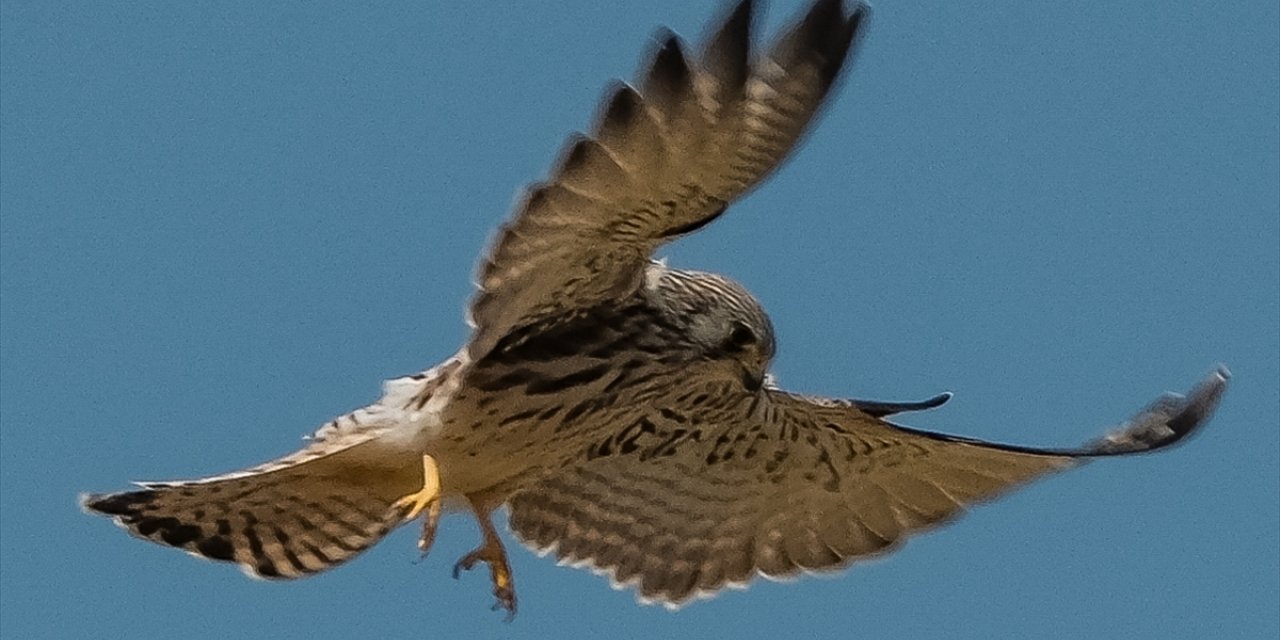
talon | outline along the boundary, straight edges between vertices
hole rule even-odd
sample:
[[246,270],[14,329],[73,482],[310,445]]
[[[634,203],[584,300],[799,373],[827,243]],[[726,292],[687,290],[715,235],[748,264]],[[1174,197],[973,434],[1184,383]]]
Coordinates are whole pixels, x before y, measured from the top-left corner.
[[392,509],[405,510],[404,521],[408,522],[416,518],[425,511],[422,533],[417,544],[422,556],[426,556],[434,540],[437,525],[441,511],[439,470],[435,461],[430,455],[425,455],[421,458],[423,462],[423,485],[420,490],[400,498],[392,504]]
[[480,553],[483,549],[478,549],[467,554],[457,562],[455,564],[452,571],[452,575],[455,580],[459,579],[463,570],[469,571],[474,568],[475,563],[481,560]]
[[426,515],[423,520],[422,532],[417,543],[421,558],[425,558],[433,544],[441,511],[441,504],[440,500],[435,500],[429,507]]
[[501,541],[490,519],[490,510],[477,509],[473,501],[473,505],[483,536],[483,542],[481,546],[465,555],[453,566],[453,575],[455,579],[459,578],[463,570],[471,570],[477,562],[485,562],[489,567],[493,591],[496,601],[491,610],[505,609],[507,613],[505,619],[508,623],[513,620],[516,612],[516,599],[511,568]]
[[504,621],[509,623],[514,619],[517,609],[516,597],[513,589],[510,586],[506,587],[495,587],[494,594],[497,599],[491,610],[496,611],[501,608],[507,611]]

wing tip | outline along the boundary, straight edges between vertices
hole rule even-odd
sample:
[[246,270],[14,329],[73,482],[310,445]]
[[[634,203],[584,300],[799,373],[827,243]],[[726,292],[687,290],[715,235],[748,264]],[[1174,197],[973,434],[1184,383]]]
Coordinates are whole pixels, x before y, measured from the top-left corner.
[[1224,364],[1218,363],[1210,373],[1188,393],[1181,411],[1168,420],[1168,425],[1177,435],[1177,440],[1192,434],[1209,421],[1219,405],[1231,378],[1231,373]]
[[1150,452],[1166,448],[1181,442],[1200,431],[1210,420],[1217,409],[1226,390],[1231,374],[1225,365],[1219,363],[1185,395],[1171,393],[1165,394],[1113,432],[1088,445],[1086,456],[1108,456]]
[[149,504],[154,498],[154,491],[147,489],[135,491],[109,493],[97,493],[83,492],[78,495],[78,504],[85,513],[92,515],[98,515],[116,517],[133,515],[137,513],[141,505]]
[[105,515],[95,505],[103,499],[107,494],[85,492],[81,492],[76,496],[77,504],[83,513],[90,515]]
[[627,82],[617,79],[610,81],[605,90],[606,99],[602,101],[600,113],[597,117],[594,129],[599,136],[602,132],[615,131],[625,131],[632,127],[644,108],[644,102],[638,91]]
[[934,409],[944,405],[954,397],[954,393],[946,391],[921,401],[905,402],[893,402],[852,399],[848,402],[861,411],[879,419],[900,413]]
[[756,11],[753,0],[742,0],[731,7],[715,25],[713,31],[703,39],[705,43],[702,58],[703,65],[714,75],[734,87],[740,87],[750,74],[750,59]]
[[653,35],[656,46],[649,58],[650,62],[642,84],[642,93],[647,99],[656,100],[659,104],[678,103],[679,97],[692,90],[692,72],[686,52],[687,47],[680,36],[667,28],[661,28]]

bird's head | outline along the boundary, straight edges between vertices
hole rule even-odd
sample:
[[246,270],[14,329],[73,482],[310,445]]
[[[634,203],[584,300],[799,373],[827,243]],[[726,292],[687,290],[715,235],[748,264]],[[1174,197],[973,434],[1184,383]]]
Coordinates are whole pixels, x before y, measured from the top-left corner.
[[726,364],[729,375],[739,378],[748,390],[757,392],[766,382],[769,365],[775,353],[776,345],[772,324],[759,302],[740,284],[717,274],[669,269],[656,264],[650,272],[649,289],[668,316],[682,326],[686,336],[704,360]]

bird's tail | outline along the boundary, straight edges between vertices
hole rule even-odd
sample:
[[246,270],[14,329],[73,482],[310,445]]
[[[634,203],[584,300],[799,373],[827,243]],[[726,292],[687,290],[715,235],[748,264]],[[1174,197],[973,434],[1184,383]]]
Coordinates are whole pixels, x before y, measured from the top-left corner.
[[83,496],[81,505],[90,512],[109,516],[133,535],[205,558],[239,564],[248,575],[271,579],[287,579],[311,575],[346,561],[375,543],[401,522],[405,514],[392,503],[421,486],[420,463],[368,466],[369,457],[359,450],[377,443],[366,443],[341,452],[277,468],[266,465],[257,469],[203,480],[166,483],[140,483],[141,490]]

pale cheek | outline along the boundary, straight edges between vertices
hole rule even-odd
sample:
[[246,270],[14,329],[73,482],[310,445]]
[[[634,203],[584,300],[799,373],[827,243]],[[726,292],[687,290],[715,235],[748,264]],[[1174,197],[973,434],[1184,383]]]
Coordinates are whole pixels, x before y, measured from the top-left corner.
[[689,336],[695,343],[712,348],[723,343],[725,333],[724,329],[717,324],[709,321],[700,319],[693,322],[689,327]]

